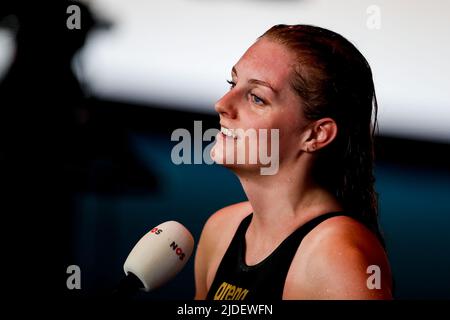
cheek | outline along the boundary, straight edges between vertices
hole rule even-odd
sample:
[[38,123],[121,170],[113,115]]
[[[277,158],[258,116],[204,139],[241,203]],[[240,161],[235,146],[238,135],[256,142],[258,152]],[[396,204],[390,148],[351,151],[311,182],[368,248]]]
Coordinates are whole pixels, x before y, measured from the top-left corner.
[[289,134],[281,134],[280,132],[279,146],[279,150],[280,158],[291,158],[291,156],[297,153],[298,145],[299,147],[298,140],[295,135]]
[[300,122],[298,118],[300,116],[296,113],[292,112],[291,113],[285,112],[282,116],[278,117],[271,123],[271,127],[279,129],[279,150],[280,158],[287,157],[291,154],[296,153],[300,145]]

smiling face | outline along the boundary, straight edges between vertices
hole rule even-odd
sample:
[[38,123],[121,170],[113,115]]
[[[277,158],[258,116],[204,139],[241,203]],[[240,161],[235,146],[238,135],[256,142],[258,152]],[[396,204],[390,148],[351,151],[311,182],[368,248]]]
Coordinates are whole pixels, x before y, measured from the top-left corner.
[[[269,39],[261,38],[247,50],[232,70],[232,78],[229,82],[230,90],[216,103],[215,108],[219,114],[222,133],[217,134],[216,143],[211,152],[212,159],[219,163],[225,163],[228,167],[238,168],[233,164],[228,164],[225,158],[233,153],[236,155],[247,154],[245,159],[249,160],[249,147],[254,143],[258,149],[263,145],[267,145],[267,150],[271,150],[270,129],[279,129],[279,155],[280,165],[285,161],[296,158],[300,150],[300,140],[301,130],[308,122],[302,114],[300,98],[291,86],[291,80],[293,76],[295,57],[286,47]],[[252,135],[247,135],[247,144],[235,143],[232,148],[227,142],[238,141],[243,138],[243,131],[248,132],[255,129],[258,134],[261,129],[268,129],[268,139]],[[258,159],[258,163],[253,165],[247,162],[239,168],[257,168],[262,167]]]

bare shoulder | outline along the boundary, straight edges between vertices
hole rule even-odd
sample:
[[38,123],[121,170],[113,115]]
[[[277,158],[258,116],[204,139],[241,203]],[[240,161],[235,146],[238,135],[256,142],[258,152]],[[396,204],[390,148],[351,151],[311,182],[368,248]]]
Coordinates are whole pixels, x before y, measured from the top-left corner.
[[200,239],[197,248],[195,259],[196,299],[204,299],[213,280],[218,267],[241,221],[249,214],[253,211],[251,204],[247,201],[234,204],[223,208],[217,211],[209,217],[202,231]]
[[344,216],[338,216],[326,220],[313,229],[303,240],[293,260],[288,274],[283,297],[287,299],[392,299],[392,294],[391,272],[385,251],[378,239],[366,226],[352,218]]
[[221,236],[225,236],[228,232],[226,231],[235,231],[237,227],[245,216],[246,216],[252,212],[251,204],[247,201],[242,202],[230,205],[219,210],[210,216],[205,225],[202,232],[205,236],[211,236],[210,240],[214,243],[215,242],[220,242],[221,238]]

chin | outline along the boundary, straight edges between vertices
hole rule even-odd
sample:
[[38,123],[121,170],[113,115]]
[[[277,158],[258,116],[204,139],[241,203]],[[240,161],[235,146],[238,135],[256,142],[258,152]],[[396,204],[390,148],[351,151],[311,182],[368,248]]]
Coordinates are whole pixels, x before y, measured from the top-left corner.
[[[232,171],[237,174],[242,173],[240,174],[249,173],[254,173],[259,174],[259,170],[261,166],[257,164],[252,164],[246,163],[242,164],[232,163],[227,163],[226,161],[226,157],[223,153],[223,149],[218,148],[217,150],[215,147],[211,150],[210,154],[211,158],[215,163],[224,167]],[[231,157],[231,155],[228,156]]]

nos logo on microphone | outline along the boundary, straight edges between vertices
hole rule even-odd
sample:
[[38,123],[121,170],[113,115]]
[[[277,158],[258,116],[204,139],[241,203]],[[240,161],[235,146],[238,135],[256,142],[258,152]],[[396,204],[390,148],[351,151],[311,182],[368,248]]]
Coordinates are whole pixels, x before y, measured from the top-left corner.
[[183,253],[183,250],[173,241],[170,245],[170,246],[173,250],[179,257],[180,260],[183,260],[185,257],[185,253]]
[[[177,255],[178,255],[180,260],[182,260],[185,258],[185,254],[182,249],[183,248],[179,247],[174,240],[170,245],[170,246],[175,253]],[[155,233],[153,234],[158,235],[163,232],[163,230],[156,227],[149,232],[151,233]]]
[[153,234],[159,235],[162,231],[163,233],[163,230],[156,227],[154,228],[149,232],[151,233],[155,233]]

